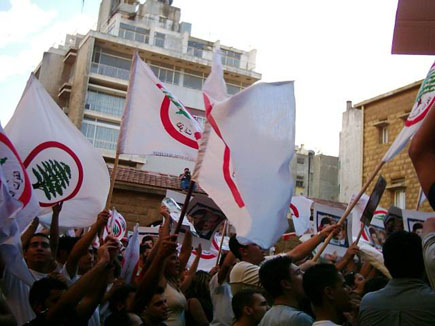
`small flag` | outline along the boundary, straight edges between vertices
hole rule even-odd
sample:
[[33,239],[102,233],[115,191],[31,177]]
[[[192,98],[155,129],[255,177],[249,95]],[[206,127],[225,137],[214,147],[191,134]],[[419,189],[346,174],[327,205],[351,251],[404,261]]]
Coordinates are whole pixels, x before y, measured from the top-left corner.
[[133,234],[130,239],[127,247],[125,251],[123,264],[121,273],[121,277],[127,284],[131,283],[132,277],[137,264],[139,259],[140,251],[140,247],[139,243],[138,232],[139,225],[140,224],[136,223]]
[[290,206],[290,212],[292,216],[292,219],[295,229],[297,235],[300,236],[306,232],[310,227],[311,208],[313,201],[303,196],[293,196]]

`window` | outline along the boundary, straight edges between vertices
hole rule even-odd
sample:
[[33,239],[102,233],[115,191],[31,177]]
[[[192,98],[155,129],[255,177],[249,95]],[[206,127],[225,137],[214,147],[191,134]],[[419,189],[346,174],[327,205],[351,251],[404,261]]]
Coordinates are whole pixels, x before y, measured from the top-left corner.
[[158,66],[151,64],[150,65],[151,69],[159,80],[165,83],[178,85],[179,83],[180,76],[180,72],[174,70],[173,66],[172,65],[172,69],[169,69]]
[[240,64],[241,54],[233,51],[221,49],[222,55],[222,63],[225,65],[237,67],[240,67]]
[[84,118],[82,124],[81,131],[90,142],[97,148],[114,151],[116,148],[119,130],[119,124],[112,123],[103,121],[98,119],[94,119]]
[[227,92],[229,95],[233,95],[241,91],[241,86],[238,86],[230,84],[226,84],[227,86]]
[[111,95],[96,91],[88,90],[86,101],[86,109],[103,113],[112,115],[117,117],[121,117],[122,115],[125,99],[122,97]]
[[394,206],[396,206],[402,209],[405,209],[406,205],[406,194],[405,189],[399,189],[394,191]]
[[305,159],[302,157],[297,157],[297,164],[304,164],[305,163]]
[[149,37],[150,31],[147,29],[131,25],[121,23],[120,26],[119,33],[119,37],[126,39],[133,40],[139,42],[145,43],[149,43]]
[[190,55],[197,57],[202,58],[203,52],[205,45],[205,44],[198,42],[189,40],[188,42],[188,46],[187,53]]
[[127,59],[124,55],[112,52],[96,47],[93,54],[91,69],[91,73],[95,73],[125,80],[129,80],[129,72],[131,63],[130,59]]
[[379,128],[379,144],[388,144],[388,128],[387,126],[383,126]]
[[296,187],[298,187],[303,188],[304,186],[304,177],[302,176],[297,176],[296,179]]
[[154,45],[160,47],[164,48],[165,40],[165,34],[157,32],[155,32],[154,37]]
[[187,69],[185,69],[184,77],[183,82],[183,86],[190,88],[202,90],[202,85],[204,81],[204,75],[203,73]]

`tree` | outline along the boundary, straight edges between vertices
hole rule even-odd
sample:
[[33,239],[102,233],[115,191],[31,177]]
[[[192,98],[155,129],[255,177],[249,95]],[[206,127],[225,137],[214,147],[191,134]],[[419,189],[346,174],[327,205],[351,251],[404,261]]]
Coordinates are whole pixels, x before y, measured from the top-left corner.
[[63,195],[63,190],[66,189],[69,184],[71,177],[71,168],[67,164],[50,159],[50,160],[41,162],[41,165],[37,164],[36,168],[32,168],[32,171],[37,180],[37,182],[31,185],[35,189],[41,189],[44,193],[46,197],[50,200],[58,195]]

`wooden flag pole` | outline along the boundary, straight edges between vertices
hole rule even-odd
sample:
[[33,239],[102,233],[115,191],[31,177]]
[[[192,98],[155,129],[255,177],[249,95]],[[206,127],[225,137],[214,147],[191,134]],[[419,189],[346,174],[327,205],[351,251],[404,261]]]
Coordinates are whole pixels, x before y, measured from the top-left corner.
[[361,228],[357,237],[356,241],[355,242],[357,246],[358,244],[360,239],[365,226],[366,225],[362,224]]
[[[115,182],[116,178],[117,170],[119,159],[119,150],[117,149],[115,157],[115,161],[111,172],[110,180],[110,184],[108,196],[106,202],[105,210],[109,210],[111,203],[114,187]],[[118,138],[118,144],[119,142],[119,136]]]
[[417,200],[416,207],[416,211],[418,211],[420,207],[420,203],[423,192],[422,187],[420,187],[420,188]]
[[227,231],[227,224],[228,220],[225,220],[224,224],[222,237],[220,243],[219,249],[216,262],[216,268],[219,264],[219,260],[221,255],[224,239],[226,235]]
[[188,206],[189,202],[191,197],[196,183],[194,183],[196,182],[191,180],[189,184],[189,186],[187,194],[185,198],[184,204],[182,208],[180,216],[174,232],[174,234],[178,234],[181,228]]
[[[353,201],[347,208],[338,222],[337,225],[342,225],[363,194],[381,169],[385,163],[384,161],[381,161],[370,176],[362,188]],[[321,248],[317,252],[312,261],[315,262],[317,261],[324,250],[331,240],[333,236],[333,232],[331,232],[324,242]],[[362,233],[362,231],[359,232]]]

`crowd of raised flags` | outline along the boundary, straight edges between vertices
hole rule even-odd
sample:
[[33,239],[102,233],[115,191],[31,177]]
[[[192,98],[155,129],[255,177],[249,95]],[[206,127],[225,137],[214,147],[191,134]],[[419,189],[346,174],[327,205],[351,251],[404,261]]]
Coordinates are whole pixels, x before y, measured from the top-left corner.
[[[376,265],[383,266],[382,257],[375,251],[381,249],[378,242],[383,227],[381,215],[388,211],[379,206],[370,226],[361,225],[360,218],[368,199],[363,193],[353,196],[349,204],[349,218],[343,210],[319,204],[302,196],[293,196],[293,182],[290,169],[290,162],[294,153],[295,131],[295,103],[293,82],[269,83],[258,83],[232,96],[227,95],[220,55],[216,50],[211,73],[204,84],[203,91],[206,120],[203,130],[181,102],[156,77],[137,52],[133,56],[130,79],[117,147],[117,154],[152,155],[175,157],[196,162],[192,177],[217,205],[234,228],[241,246],[254,243],[265,249],[272,247],[288,228],[288,214],[291,214],[296,235],[303,238],[322,231],[324,224],[340,224],[343,231],[330,238],[324,254],[344,255],[363,227],[360,249],[373,257]],[[39,216],[42,225],[50,225],[52,206],[59,202],[63,202],[62,215],[59,225],[62,232],[76,228],[86,228],[92,225],[95,217],[104,208],[111,185],[107,167],[102,157],[60,109],[32,73],[14,114],[4,130],[0,129],[0,251],[7,260],[19,259],[21,248],[20,235],[35,216]],[[426,86],[434,81],[435,64],[422,85],[405,126],[379,164],[379,169],[398,154],[418,130],[434,101],[433,90]],[[136,224],[125,252],[121,276],[129,282],[134,276],[139,258],[139,232]],[[218,241],[213,237],[210,251],[194,251],[191,261],[199,254],[203,259],[200,269],[210,270],[216,265],[220,251],[218,242],[226,237],[222,234]],[[126,235],[126,223],[122,216],[114,210],[102,237],[109,235],[122,240]],[[414,211],[402,210],[404,229],[411,232],[415,223],[423,223],[430,215]],[[15,272],[21,278],[29,277],[18,268]]]

